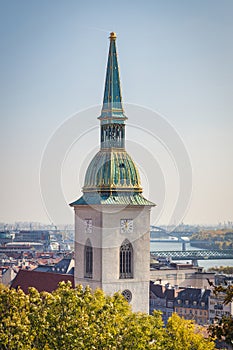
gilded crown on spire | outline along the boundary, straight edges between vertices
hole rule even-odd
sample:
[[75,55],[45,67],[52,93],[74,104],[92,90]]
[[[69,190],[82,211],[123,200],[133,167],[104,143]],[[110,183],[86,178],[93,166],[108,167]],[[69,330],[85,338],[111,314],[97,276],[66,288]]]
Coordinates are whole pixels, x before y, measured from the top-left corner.
[[111,40],[116,40],[117,37],[115,32],[111,32],[109,38]]

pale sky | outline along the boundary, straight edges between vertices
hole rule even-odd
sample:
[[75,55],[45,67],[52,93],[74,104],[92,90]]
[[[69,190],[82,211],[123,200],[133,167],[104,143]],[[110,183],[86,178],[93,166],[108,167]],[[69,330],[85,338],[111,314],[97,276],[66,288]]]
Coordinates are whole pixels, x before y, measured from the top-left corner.
[[[0,105],[1,125],[0,152],[1,166],[0,179],[1,187],[0,222],[31,221],[65,223],[73,223],[73,213],[68,204],[80,196],[87,163],[98,149],[98,117],[102,100],[110,31],[116,31],[123,97],[129,116],[127,133],[129,150],[139,167],[146,196],[157,204],[153,219],[158,225],[170,223],[172,208],[175,204],[177,194],[174,189],[178,182],[175,173],[176,164],[171,164],[160,143],[148,138],[146,131],[134,129],[134,109],[126,105],[137,106],[142,113],[141,124],[146,130],[152,128],[140,108],[158,113],[181,139],[190,158],[192,169],[192,195],[188,210],[183,213],[183,222],[193,224],[214,224],[228,220],[233,221],[233,136],[233,0],[185,0],[105,1],[14,0],[6,1],[0,0],[0,19],[0,74],[1,78]],[[41,197],[40,170],[47,147],[55,132],[61,137],[70,117],[84,110],[90,111],[77,130],[77,139],[82,129],[88,126],[87,134],[74,143],[75,129],[71,140],[65,144],[65,156],[61,160],[62,165],[56,172],[52,159],[48,159],[54,184],[61,183],[65,210],[63,214],[56,197],[56,185],[42,188],[55,212],[50,213],[49,205],[44,205]],[[142,146],[146,148],[147,156],[143,156]],[[60,152],[59,142],[55,154]],[[154,137],[159,137],[153,129]],[[180,221],[179,215],[173,219]]]

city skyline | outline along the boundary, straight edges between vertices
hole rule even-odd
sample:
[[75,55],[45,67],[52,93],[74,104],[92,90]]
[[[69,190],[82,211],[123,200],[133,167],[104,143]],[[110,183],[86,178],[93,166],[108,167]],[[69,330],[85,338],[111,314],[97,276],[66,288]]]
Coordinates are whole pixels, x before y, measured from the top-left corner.
[[[192,183],[193,189],[188,211],[174,223],[207,224],[233,220],[232,213],[233,187],[231,181],[233,172],[232,157],[233,141],[231,136],[232,126],[232,80],[233,74],[232,61],[233,51],[231,43],[233,31],[232,19],[233,5],[230,1],[210,1],[185,4],[180,1],[166,3],[149,1],[143,4],[136,0],[134,7],[122,2],[118,9],[114,7],[115,15],[109,20],[110,9],[105,1],[91,7],[78,1],[41,3],[13,2],[2,5],[1,34],[3,42],[1,60],[2,85],[1,90],[1,144],[1,161],[3,165],[1,175],[2,193],[0,222],[31,221],[67,223],[73,222],[72,211],[67,205],[79,194],[79,190],[83,185],[83,175],[86,165],[98,147],[99,139],[97,118],[100,114],[103,92],[109,32],[115,31],[118,37],[117,41],[123,97],[127,118],[127,137],[129,141],[127,147],[138,165],[147,196],[159,206],[154,211],[155,218],[160,213],[158,225],[169,224],[179,189],[175,175],[175,166],[160,147],[159,141],[153,145],[143,130],[143,120],[139,131],[134,128],[134,112],[151,111],[167,122],[182,141],[191,161],[193,177]],[[87,110],[88,131],[81,149],[78,141],[73,145],[67,145],[67,151],[58,175],[62,188],[67,211],[58,222],[43,204],[40,194],[41,184],[39,177],[44,153],[54,135],[78,112],[81,117]],[[154,182],[150,175],[150,158],[144,164],[142,144],[152,155]],[[141,137],[141,145],[133,143],[138,132]],[[48,188],[48,196],[55,198],[54,189]],[[157,180],[157,170],[162,172]],[[160,193],[164,181],[164,191]],[[57,204],[54,200],[54,212]]]

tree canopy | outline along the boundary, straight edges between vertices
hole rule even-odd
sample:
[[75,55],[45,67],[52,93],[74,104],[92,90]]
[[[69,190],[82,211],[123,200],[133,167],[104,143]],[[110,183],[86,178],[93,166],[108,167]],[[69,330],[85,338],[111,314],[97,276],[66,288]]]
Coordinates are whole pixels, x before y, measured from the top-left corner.
[[214,350],[214,342],[204,338],[192,321],[185,321],[176,314],[171,316],[166,327],[164,327],[160,313],[156,312],[152,315],[132,312],[130,306],[121,294],[116,293],[112,296],[105,296],[103,292],[98,289],[92,292],[88,286],[84,290],[81,285],[73,289],[70,283],[61,282],[57,290],[51,293],[45,292],[39,293],[36,289],[30,288],[27,295],[21,289],[15,290],[0,285],[0,349],[7,350],[50,350],[93,349],[136,350],[143,349],[166,350],[183,350],[184,346],[188,350]]
[[[209,331],[212,337],[216,338],[220,341],[224,341],[228,344],[232,346],[233,344],[233,319],[232,315],[224,315],[221,317],[216,317],[215,322],[214,324],[209,326]],[[214,286],[213,291],[213,292],[216,296],[220,295],[224,296],[223,304],[228,304],[232,302],[233,302],[233,286],[231,285],[226,286],[218,285],[219,286]]]
[[208,272],[215,272],[223,274],[233,274],[233,266],[220,266],[216,267],[210,267],[208,270]]

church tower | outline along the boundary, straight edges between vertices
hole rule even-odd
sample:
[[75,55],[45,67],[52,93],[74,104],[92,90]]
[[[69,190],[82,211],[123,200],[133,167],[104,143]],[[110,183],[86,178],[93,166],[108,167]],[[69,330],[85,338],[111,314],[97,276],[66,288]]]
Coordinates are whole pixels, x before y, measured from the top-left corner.
[[125,123],[127,119],[123,109],[116,46],[116,33],[111,33],[102,111],[99,117],[100,123],[100,149],[88,166],[85,177],[82,197],[70,204],[74,208],[75,214],[75,284],[89,285],[93,289],[99,287],[107,294],[112,294],[117,291],[121,292],[132,306],[133,311],[149,312],[149,282],[150,260],[150,211],[154,204],[143,197],[139,174],[135,164],[125,149]]

